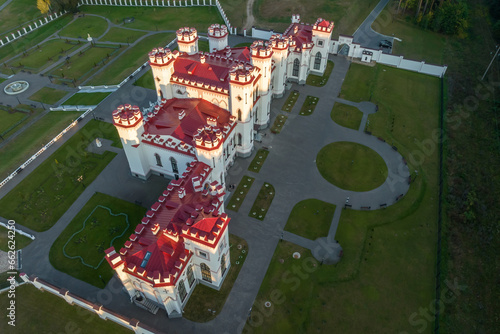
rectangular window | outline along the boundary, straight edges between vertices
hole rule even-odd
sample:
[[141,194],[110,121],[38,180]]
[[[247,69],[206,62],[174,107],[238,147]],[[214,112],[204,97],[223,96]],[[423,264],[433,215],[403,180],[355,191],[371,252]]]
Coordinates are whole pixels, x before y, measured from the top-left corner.
[[318,46],[323,46],[323,41],[321,40],[318,41]]
[[204,259],[208,259],[208,255],[207,253],[202,251],[198,251],[198,256],[204,258]]
[[192,286],[195,280],[192,265],[188,268],[187,277],[189,285],[189,287],[193,287]]
[[178,290],[179,290],[179,294],[182,302],[184,301],[187,295],[187,292],[185,286],[184,280],[180,280]]

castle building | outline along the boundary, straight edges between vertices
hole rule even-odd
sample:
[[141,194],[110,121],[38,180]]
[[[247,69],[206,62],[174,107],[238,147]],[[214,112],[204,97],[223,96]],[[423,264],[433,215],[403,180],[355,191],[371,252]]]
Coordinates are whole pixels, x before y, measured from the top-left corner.
[[146,180],[152,174],[173,178],[167,189],[154,205],[119,252],[112,248],[106,250],[106,259],[116,272],[134,302],[144,308],[164,308],[170,317],[181,316],[183,307],[196,284],[201,283],[218,289],[225,277],[229,263],[227,224],[230,220],[224,212],[225,176],[237,156],[248,157],[253,152],[255,131],[268,127],[270,120],[270,106],[272,98],[284,96],[287,82],[292,81],[304,84],[309,73],[324,74],[331,43],[333,23],[319,18],[314,25],[302,24],[298,15],[294,15],[290,26],[283,35],[274,35],[267,41],[256,40],[250,47],[229,47],[227,26],[213,24],[208,30],[210,53],[198,52],[198,32],[193,28],[182,28],[177,31],[178,50],[172,51],[165,48],[155,48],[148,55],[159,103],[145,116],[137,106],[121,105],[113,113],[113,121],[121,139],[133,176]]

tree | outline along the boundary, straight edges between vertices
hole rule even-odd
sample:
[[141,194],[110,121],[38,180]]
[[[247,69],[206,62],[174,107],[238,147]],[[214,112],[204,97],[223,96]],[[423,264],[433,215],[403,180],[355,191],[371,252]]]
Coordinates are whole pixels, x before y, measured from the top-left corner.
[[39,9],[42,14],[46,14],[50,9],[51,5],[50,0],[37,0],[37,8]]

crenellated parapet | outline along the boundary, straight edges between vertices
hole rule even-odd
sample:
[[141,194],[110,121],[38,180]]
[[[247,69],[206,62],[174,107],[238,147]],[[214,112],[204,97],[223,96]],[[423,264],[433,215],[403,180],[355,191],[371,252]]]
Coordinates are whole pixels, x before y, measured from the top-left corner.
[[116,110],[114,110],[112,114],[113,118],[113,122],[115,126],[126,128],[133,127],[135,126],[143,120],[143,116],[141,111],[138,106],[133,106],[128,104],[118,106]]
[[246,63],[239,63],[237,64],[232,66],[229,72],[230,76],[230,81],[233,82],[242,84],[246,84],[251,83],[254,78],[253,74],[255,70],[254,66],[251,65]]
[[191,43],[197,40],[198,38],[197,31],[195,28],[189,27],[183,27],[176,31],[177,38],[177,42],[180,43]]
[[283,36],[279,34],[275,34],[274,36],[273,34],[269,40],[269,43],[273,50],[283,50],[288,48],[291,38],[290,36],[286,37]]
[[216,24],[212,24],[208,29],[208,37],[215,38],[223,38],[227,36],[228,36],[228,30],[226,26],[224,25]]
[[268,58],[272,56],[273,51],[271,46],[270,43],[262,41],[263,40],[257,40],[259,41],[254,41],[250,47],[250,49],[252,57],[264,58]]
[[331,33],[333,30],[334,26],[334,22],[332,21],[328,21],[321,18],[318,18],[314,25],[313,26],[313,31],[319,31],[327,33]]
[[178,57],[179,53],[178,51],[171,52],[171,50],[167,48],[163,48],[159,47],[161,48],[155,48],[147,55],[149,55],[149,59],[150,65],[154,65],[161,66],[171,64]]

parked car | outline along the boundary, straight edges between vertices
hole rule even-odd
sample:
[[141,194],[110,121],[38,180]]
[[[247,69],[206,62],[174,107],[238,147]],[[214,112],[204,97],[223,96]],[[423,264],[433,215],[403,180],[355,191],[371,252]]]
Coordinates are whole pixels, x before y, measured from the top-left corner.
[[381,40],[379,44],[379,46],[384,47],[391,48],[392,46],[392,42],[388,40]]

